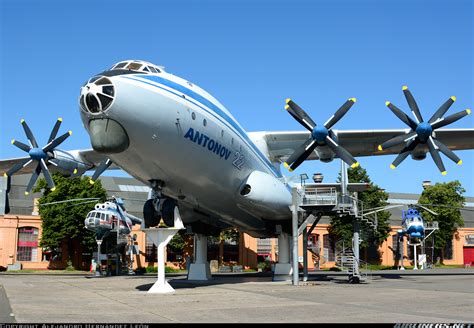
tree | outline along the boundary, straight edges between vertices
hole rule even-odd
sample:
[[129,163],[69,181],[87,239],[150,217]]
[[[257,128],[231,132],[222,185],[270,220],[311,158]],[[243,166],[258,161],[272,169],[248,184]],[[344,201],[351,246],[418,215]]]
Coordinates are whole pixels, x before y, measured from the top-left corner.
[[446,183],[437,183],[433,186],[426,188],[419,199],[418,203],[422,205],[437,205],[432,209],[439,215],[435,216],[421,208],[421,213],[424,219],[428,222],[438,221],[439,225],[439,230],[435,232],[435,243],[434,245],[436,256],[440,256],[442,262],[445,256],[444,251],[445,247],[451,242],[454,235],[457,231],[457,227],[464,227],[464,222],[460,210],[464,205],[465,199],[463,195],[465,191],[458,180]]
[[[387,205],[388,194],[371,181],[365,169],[360,166],[348,169],[348,174],[349,182],[354,183],[366,183],[370,184],[369,190],[358,193],[358,199],[362,201],[365,209],[380,207]],[[343,239],[346,244],[351,245],[353,234],[353,217],[346,215],[344,216],[331,218],[331,223],[328,229],[329,233],[339,239]],[[382,211],[377,213],[377,217],[378,221],[377,230],[372,233],[367,240],[363,240],[360,247],[368,247],[370,242],[376,246],[380,245],[389,235],[391,229],[388,221],[391,214],[387,211]],[[342,181],[339,174],[338,182]]]
[[73,245],[82,245],[82,251],[91,252],[96,245],[94,232],[88,230],[84,228],[84,221],[88,212],[94,209],[95,202],[84,203],[80,201],[72,202],[67,202],[42,206],[42,204],[73,199],[92,198],[98,198],[98,202],[105,201],[107,195],[106,191],[102,186],[100,180],[91,186],[88,177],[79,178],[81,177],[68,178],[64,177],[59,174],[53,174],[53,180],[56,186],[56,190],[52,192],[44,178],[40,179],[35,188],[34,192],[43,191],[43,195],[39,200],[40,207],[39,212],[42,219],[42,234],[40,246],[52,250],[59,250],[63,242],[67,242],[68,248],[68,257],[71,258],[73,249]]

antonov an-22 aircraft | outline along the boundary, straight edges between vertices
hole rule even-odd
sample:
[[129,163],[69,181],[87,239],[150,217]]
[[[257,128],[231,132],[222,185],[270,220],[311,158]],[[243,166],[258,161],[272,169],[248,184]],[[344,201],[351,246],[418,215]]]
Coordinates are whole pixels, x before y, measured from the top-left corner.
[[389,130],[332,130],[334,126],[357,101],[351,97],[323,124],[316,124],[307,113],[291,100],[287,99],[285,108],[307,131],[258,132],[247,133],[224,106],[208,93],[193,83],[166,72],[163,67],[142,61],[130,60],[117,63],[107,70],[91,78],[82,86],[79,101],[81,119],[90,136],[92,150],[60,151],[57,146],[71,135],[70,131],[56,138],[62,119],[56,123],[46,146],[39,146],[26,122],[21,120],[29,145],[13,139],[12,144],[28,153],[27,157],[0,161],[0,172],[9,177],[16,173],[33,173],[26,192],[30,192],[38,177],[42,172],[52,190],[55,186],[48,169],[67,175],[78,175],[95,168],[91,181],[95,181],[101,173],[112,165],[119,167],[135,178],[150,186],[152,191],[144,207],[145,226],[156,226],[161,216],[169,226],[173,224],[173,214],[177,205],[184,224],[198,234],[213,235],[226,228],[237,227],[255,237],[266,237],[275,235],[275,225],[281,225],[284,231],[289,232],[291,217],[291,193],[280,170],[281,163],[291,171],[307,159],[329,162],[338,157],[353,167],[359,164],[353,156],[399,154],[390,167],[395,168],[409,155],[416,160],[424,159],[428,151],[441,172],[446,173],[439,151],[460,165],[461,161],[451,150],[474,149],[474,129],[439,129],[471,113],[468,109],[449,116],[444,116],[456,99],[451,96],[428,121],[424,120],[410,91],[404,86],[403,91],[414,118],[410,117],[392,103],[385,104],[409,128]]

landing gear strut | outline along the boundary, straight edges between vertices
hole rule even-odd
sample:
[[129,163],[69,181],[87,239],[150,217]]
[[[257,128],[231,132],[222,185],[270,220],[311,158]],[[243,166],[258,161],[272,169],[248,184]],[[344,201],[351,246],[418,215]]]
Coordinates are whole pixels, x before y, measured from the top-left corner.
[[157,180],[151,180],[151,186],[152,188],[149,195],[149,199],[145,202],[143,211],[145,223],[145,228],[151,227],[155,227],[159,225],[161,217],[165,223],[169,227],[176,227],[175,222],[178,216],[181,223],[181,220],[176,200],[167,197],[162,194],[162,190],[165,184],[163,181]]

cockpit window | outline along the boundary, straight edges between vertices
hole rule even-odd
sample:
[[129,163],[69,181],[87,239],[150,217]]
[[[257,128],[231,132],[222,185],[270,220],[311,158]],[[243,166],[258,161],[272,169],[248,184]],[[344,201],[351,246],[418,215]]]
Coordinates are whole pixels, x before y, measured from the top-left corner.
[[154,73],[160,73],[163,71],[159,67],[148,62],[134,60],[132,61],[128,61],[120,62],[116,64],[110,69],[108,69],[112,71],[115,70],[127,70],[153,74]]
[[134,62],[130,63],[130,64],[126,66],[126,69],[132,70],[136,70],[136,71],[140,70],[140,69],[142,65],[141,63],[137,63]]
[[127,62],[122,62],[117,64],[112,68],[117,69],[122,68],[126,66],[127,64]]

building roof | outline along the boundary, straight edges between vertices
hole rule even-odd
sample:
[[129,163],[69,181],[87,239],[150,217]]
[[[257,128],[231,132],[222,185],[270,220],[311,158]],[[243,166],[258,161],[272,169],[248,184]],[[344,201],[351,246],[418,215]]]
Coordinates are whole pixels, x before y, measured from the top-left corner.
[[[103,176],[98,179],[100,179],[109,196],[115,196],[120,197],[124,200],[127,211],[135,216],[142,217],[143,205],[147,199],[150,188],[137,180],[132,178],[124,177],[113,177]],[[34,212],[33,199],[41,197],[41,193],[32,193],[26,196],[24,192],[29,181],[31,175],[16,175],[12,177],[12,182],[10,194],[10,214],[26,215],[30,215]],[[403,193],[389,193],[388,203],[392,204],[416,204],[421,194]],[[466,205],[461,212],[465,223],[465,227],[474,227],[474,197],[466,197]],[[388,211],[391,212],[390,225],[395,226],[401,225],[401,220],[402,210],[406,210],[406,206],[393,208]],[[0,214],[4,213],[4,198],[3,196],[6,185],[5,178],[0,178],[0,190],[3,191],[0,198]],[[329,223],[330,218],[324,216],[319,223]]]

